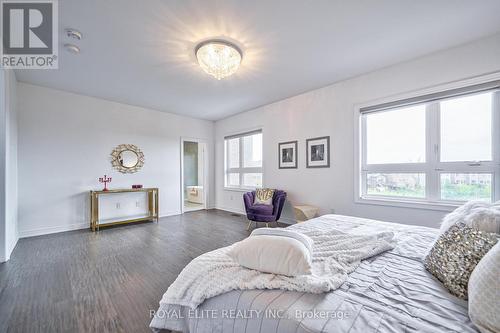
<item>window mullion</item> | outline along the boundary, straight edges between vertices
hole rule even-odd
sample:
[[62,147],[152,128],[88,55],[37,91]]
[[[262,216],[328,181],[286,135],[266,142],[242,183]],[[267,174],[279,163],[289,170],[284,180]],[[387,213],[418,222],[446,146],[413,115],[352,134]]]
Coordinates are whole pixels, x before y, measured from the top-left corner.
[[360,189],[361,197],[366,196],[367,192],[367,178],[368,172],[363,170],[362,172],[361,170],[361,174]]
[[225,163],[224,168],[225,166],[225,171],[224,178],[225,176],[224,183],[225,181],[225,186],[228,186],[229,184],[229,165],[230,167],[229,158],[229,144],[228,140],[224,140],[224,145],[225,159]]
[[492,114],[492,132],[493,140],[492,144],[493,150],[493,185],[494,183],[493,192],[493,196],[494,201],[500,200],[500,90],[493,93]]
[[362,114],[361,119],[361,131],[360,135],[361,145],[361,152],[359,157],[361,161],[360,166],[360,171],[359,169],[361,180],[360,178],[359,188],[361,198],[367,194],[367,178],[368,174],[367,169],[368,171],[367,164],[367,129],[366,116]]
[[426,109],[426,184],[426,195],[429,201],[438,201],[440,198],[440,188],[439,184],[440,172],[439,160],[440,146],[440,125],[439,102],[436,102],[427,104]]
[[366,170],[367,166],[367,152],[368,148],[367,141],[367,130],[366,115],[362,115],[361,118],[361,140],[362,144],[361,151],[361,157],[360,155],[361,161],[361,168],[362,170]]
[[243,137],[241,137],[237,140],[239,140],[239,178],[240,187],[244,187],[243,180],[243,171],[242,173],[243,167],[243,155],[244,157],[243,148]]
[[248,167],[244,168],[241,168],[239,172],[244,173],[262,173],[262,170],[264,170],[260,167]]

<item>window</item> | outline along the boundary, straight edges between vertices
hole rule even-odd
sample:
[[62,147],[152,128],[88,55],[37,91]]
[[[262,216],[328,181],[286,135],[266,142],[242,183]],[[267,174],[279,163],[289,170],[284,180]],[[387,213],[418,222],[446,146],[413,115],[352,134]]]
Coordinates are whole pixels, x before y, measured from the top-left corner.
[[372,199],[408,202],[458,204],[463,201],[474,200],[494,201],[500,199],[500,80],[496,82],[429,95],[398,102],[393,102],[361,109],[360,199]]
[[366,117],[367,149],[367,164],[374,164],[405,163],[414,163],[425,162],[425,106],[420,105],[418,106],[405,108],[387,112],[374,113]]
[[262,132],[259,130],[241,134],[225,137],[225,187],[232,188],[255,188],[262,187]]

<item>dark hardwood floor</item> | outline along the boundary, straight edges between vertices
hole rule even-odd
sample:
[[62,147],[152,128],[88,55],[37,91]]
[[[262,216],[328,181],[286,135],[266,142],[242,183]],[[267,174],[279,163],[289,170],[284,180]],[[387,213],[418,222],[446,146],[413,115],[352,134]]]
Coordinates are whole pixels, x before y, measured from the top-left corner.
[[73,231],[24,239],[20,239],[9,261],[0,265],[0,332],[149,332],[150,310],[156,310],[163,294],[184,267],[194,258],[203,253],[231,244],[248,236],[246,218],[215,210],[186,213],[182,215],[162,218],[158,224],[150,222],[104,229],[97,233],[86,230]]

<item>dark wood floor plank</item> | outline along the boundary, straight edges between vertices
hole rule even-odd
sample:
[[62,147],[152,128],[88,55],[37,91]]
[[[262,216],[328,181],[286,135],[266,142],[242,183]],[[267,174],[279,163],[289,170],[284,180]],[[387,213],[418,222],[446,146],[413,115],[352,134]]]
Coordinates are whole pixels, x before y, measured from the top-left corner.
[[246,219],[223,211],[198,211],[160,219],[159,223],[141,223],[104,229],[97,233],[81,230],[22,239],[18,243],[9,262],[0,264],[0,332],[149,332],[150,310],[156,310],[162,295],[189,261],[201,254],[233,243],[250,235],[246,228]]

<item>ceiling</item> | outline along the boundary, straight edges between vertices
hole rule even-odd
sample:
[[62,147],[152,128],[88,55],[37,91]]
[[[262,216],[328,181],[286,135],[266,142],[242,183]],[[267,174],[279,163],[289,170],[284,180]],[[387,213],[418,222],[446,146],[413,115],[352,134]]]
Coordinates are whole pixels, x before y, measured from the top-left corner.
[[[327,85],[354,76],[474,40],[500,31],[500,0],[471,1],[467,0],[375,0],[259,0],[255,1],[179,0],[65,0],[59,2],[60,45],[70,41],[63,33],[64,28],[72,27],[81,31],[85,37],[77,43],[82,50],[78,56],[60,49],[59,70],[17,70],[16,74],[19,81],[31,83],[167,112],[211,120],[215,120]],[[204,72],[197,64],[194,49],[197,43],[212,37],[223,37],[238,44],[243,51],[243,60],[238,73],[219,82]]]

